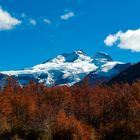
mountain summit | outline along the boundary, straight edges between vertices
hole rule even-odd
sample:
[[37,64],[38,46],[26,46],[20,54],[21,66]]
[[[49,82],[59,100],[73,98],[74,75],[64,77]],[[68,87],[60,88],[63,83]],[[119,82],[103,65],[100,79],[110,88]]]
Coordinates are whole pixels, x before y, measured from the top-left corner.
[[56,58],[49,60],[49,62],[60,63],[69,62],[67,63],[72,63],[77,61],[78,62],[83,61],[87,61],[91,62],[93,60],[91,58],[84,53],[84,51],[80,50],[76,50],[78,51],[75,51],[71,53],[64,53],[60,55],[59,54]]
[[109,77],[111,77],[119,73],[120,70],[119,67],[115,68],[117,64],[121,64],[121,70],[124,65],[126,64],[117,61],[113,61],[111,57],[108,54],[101,52],[96,53],[94,57],[87,56],[82,50],[78,50],[71,53],[64,53],[60,55],[59,55],[55,58],[49,60],[44,63],[37,65],[33,66],[33,67],[22,70],[16,71],[2,71],[1,74],[0,79],[0,83],[4,83],[3,82],[6,76],[10,76],[14,78],[22,85],[29,83],[29,81],[33,80],[39,83],[43,83],[48,86],[63,85],[68,85],[70,86],[82,80],[88,75],[91,73],[95,76],[95,74],[97,78],[103,75]]
[[110,55],[106,54],[108,53],[101,52],[97,52],[94,56],[93,59],[93,63],[95,63],[95,65],[99,66],[99,67],[104,64],[110,61],[114,61],[113,60]]

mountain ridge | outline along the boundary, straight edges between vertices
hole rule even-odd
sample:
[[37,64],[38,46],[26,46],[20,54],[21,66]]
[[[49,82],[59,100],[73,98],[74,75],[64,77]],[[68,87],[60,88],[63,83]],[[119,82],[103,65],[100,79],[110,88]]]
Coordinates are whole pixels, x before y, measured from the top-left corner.
[[[64,85],[68,85],[70,86],[81,81],[82,80],[88,75],[91,73],[98,75],[96,80],[104,73],[107,78],[111,76],[112,78],[112,74],[108,73],[111,69],[113,73],[113,76],[118,74],[121,70],[119,67],[117,71],[113,69],[116,65],[121,64],[123,68],[124,66],[125,68],[125,63],[117,61],[115,61],[106,53],[102,52],[98,52],[92,57],[89,56],[84,53],[84,51],[79,49],[79,50],[69,53],[64,53],[55,57],[55,58],[47,60],[47,61],[38,65],[36,65],[32,67],[17,71],[4,71],[0,72],[5,76],[10,76],[16,79],[21,85],[25,85],[29,83],[30,79],[39,83],[43,83],[47,86]],[[2,83],[4,78],[0,78],[0,82]]]

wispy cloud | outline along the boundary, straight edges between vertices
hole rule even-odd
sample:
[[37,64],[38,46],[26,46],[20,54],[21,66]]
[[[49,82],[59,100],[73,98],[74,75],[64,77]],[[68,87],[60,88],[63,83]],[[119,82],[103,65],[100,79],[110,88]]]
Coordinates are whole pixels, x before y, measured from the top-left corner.
[[75,16],[74,12],[70,11],[71,12],[67,12],[66,14],[60,16],[61,19],[64,20],[68,20],[73,17]]
[[37,22],[35,19],[31,19],[30,17],[29,22],[30,24],[34,26],[36,26]]
[[51,20],[45,18],[44,20],[43,18],[43,22],[48,25],[51,25]]
[[[47,18],[43,18],[43,20],[39,20],[39,16],[36,20],[36,18],[32,18],[25,14],[24,12],[20,14],[20,20],[15,17],[14,17],[8,12],[2,9],[0,5],[0,30],[8,30],[12,29],[16,26],[21,24],[21,22],[23,26],[26,26],[30,24],[30,25],[34,26],[38,25],[36,24],[42,22],[47,25],[51,25],[52,23],[52,21],[51,20]],[[68,20],[76,15],[75,14],[74,12],[67,9],[65,9],[64,12],[64,14],[60,16],[60,19],[63,20]]]
[[134,52],[140,52],[140,29],[136,29],[138,30],[129,30],[125,32],[120,31],[117,33],[113,35],[111,33],[109,36],[108,35],[104,41],[104,43],[108,46],[113,46],[115,43],[119,48],[124,49],[128,49]]
[[22,13],[21,16],[23,18],[27,17],[25,13]]
[[19,20],[16,18],[12,16],[11,15],[10,13],[4,10],[0,7],[0,30],[10,30],[14,28],[16,26],[21,24],[22,22],[23,21]]

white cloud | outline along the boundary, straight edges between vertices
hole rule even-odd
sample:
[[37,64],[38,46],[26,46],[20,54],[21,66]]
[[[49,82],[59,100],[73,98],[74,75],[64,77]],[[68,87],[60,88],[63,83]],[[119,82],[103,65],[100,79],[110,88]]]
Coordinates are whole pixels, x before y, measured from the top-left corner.
[[48,19],[43,19],[44,23],[50,25],[51,25],[51,21]]
[[8,30],[12,29],[17,25],[21,24],[23,22],[19,20],[14,17],[11,16],[10,13],[9,14],[6,10],[5,12],[0,6],[0,30]]
[[120,31],[117,33],[113,35],[111,33],[109,36],[108,35],[104,41],[104,43],[108,46],[114,46],[112,45],[117,44],[118,47],[122,49],[128,49],[134,52],[140,52],[140,29],[136,29],[138,30],[129,30],[125,32]]
[[27,17],[25,13],[22,13],[21,16],[23,18]]
[[29,21],[31,25],[32,24],[34,27],[37,23],[35,19],[31,19],[30,17]]
[[74,12],[67,12],[67,13],[59,17],[63,20],[68,20],[73,17],[75,16]]
[[104,41],[104,43],[108,46],[113,46],[118,40],[123,33],[120,31],[118,33],[113,35],[111,34],[108,36],[107,37]]

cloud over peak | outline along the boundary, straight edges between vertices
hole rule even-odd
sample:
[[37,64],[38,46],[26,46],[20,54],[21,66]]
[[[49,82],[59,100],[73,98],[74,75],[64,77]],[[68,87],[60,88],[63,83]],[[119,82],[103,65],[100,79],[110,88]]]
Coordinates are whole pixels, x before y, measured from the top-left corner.
[[8,30],[12,29],[16,26],[22,23],[23,22],[19,20],[14,17],[10,16],[12,15],[6,11],[4,11],[0,6],[0,30]]
[[128,49],[134,52],[140,52],[140,28],[136,30],[128,30],[125,32],[120,31],[117,33],[113,35],[111,34],[105,38],[107,39],[104,40],[104,42],[106,45],[107,46],[113,46],[115,43],[119,48],[124,49]]

